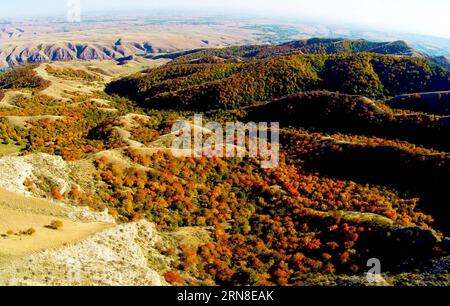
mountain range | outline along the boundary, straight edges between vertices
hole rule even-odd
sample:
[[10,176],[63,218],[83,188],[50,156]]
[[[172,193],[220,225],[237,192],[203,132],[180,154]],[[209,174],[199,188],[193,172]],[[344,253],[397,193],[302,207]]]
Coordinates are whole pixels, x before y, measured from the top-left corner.
[[425,56],[415,51],[402,41],[390,43],[376,43],[363,40],[312,39],[308,40],[295,41],[279,45],[254,45],[224,48],[195,50],[173,54],[155,56],[154,59],[167,58],[173,59],[167,65],[156,69],[151,69],[116,81],[108,85],[107,92],[127,97],[137,101],[146,108],[201,110],[218,108],[231,109],[271,100],[299,92],[323,89],[374,98],[380,98],[418,92],[442,91],[450,88],[448,71]]
[[[124,19],[115,21],[101,20],[94,22],[87,21],[81,24],[70,24],[54,21],[50,22],[0,23],[0,70],[24,64],[56,61],[121,59],[133,56],[142,56],[168,54],[176,52],[183,52],[200,48],[211,48],[238,45],[263,44],[267,43],[279,45],[279,49],[296,48],[299,52],[310,53],[332,53],[349,51],[347,42],[352,41],[351,51],[403,55],[428,56],[440,64],[449,67],[448,53],[442,51],[427,40],[426,48],[406,36],[407,43],[398,37],[367,34],[370,39],[374,36],[379,37],[373,43],[355,38],[346,32],[334,31],[330,27],[327,33],[319,27],[303,25],[276,25],[256,26],[242,21],[218,20],[206,23],[171,21],[150,22],[145,20]],[[310,37],[343,37],[339,39],[333,38],[326,46],[317,43]],[[439,45],[447,43],[437,39]],[[119,28],[121,34],[113,30]]]

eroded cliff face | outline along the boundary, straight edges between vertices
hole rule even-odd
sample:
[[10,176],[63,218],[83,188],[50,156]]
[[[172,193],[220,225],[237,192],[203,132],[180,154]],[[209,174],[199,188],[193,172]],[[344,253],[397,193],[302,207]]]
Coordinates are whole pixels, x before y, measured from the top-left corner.
[[[157,250],[156,245],[164,245],[164,241],[158,233],[154,224],[144,221],[119,225],[106,211],[101,212],[93,211],[86,207],[78,207],[52,199],[48,200],[43,198],[48,192],[48,187],[56,184],[63,192],[78,181],[73,171],[76,165],[67,163],[60,157],[43,154],[33,154],[28,156],[18,157],[8,156],[0,158],[1,173],[0,178],[0,247],[0,284],[7,285],[167,285],[162,274],[170,268],[170,258],[163,255]],[[63,227],[59,230],[53,230],[46,227],[53,220],[60,220]],[[30,189],[23,185],[26,180],[31,180],[35,186]],[[21,231],[29,228],[35,231],[30,235],[20,234]]]
[[[107,285],[156,286],[167,285],[162,275],[163,270],[159,270],[168,260],[156,250],[155,246],[161,239],[153,224],[144,221],[140,222],[114,226],[109,229],[102,231],[82,240],[60,248],[44,250],[35,254],[14,260],[3,266],[0,281],[3,285],[61,285],[76,286],[80,285],[97,286]],[[151,265],[150,262],[161,262],[161,265]]]
[[54,61],[126,59],[131,56],[143,56],[160,53],[167,53],[198,48],[215,47],[248,43],[254,43],[258,41],[257,31],[242,28],[237,24],[216,25],[200,24],[174,24],[169,26],[164,24],[149,24],[144,21],[99,21],[94,23],[89,21],[79,24],[74,24],[58,22],[44,22],[37,23],[29,22],[14,24],[8,24],[0,26],[0,69],[27,63],[36,63]]
[[0,47],[0,68],[11,67],[23,64],[56,61],[62,61],[81,60],[85,61],[96,60],[121,59],[119,58],[141,54],[153,53],[153,49],[148,42],[130,42],[117,45],[114,42],[110,43],[76,43],[68,42],[66,43],[44,44],[33,44],[17,45],[11,44],[6,46]]

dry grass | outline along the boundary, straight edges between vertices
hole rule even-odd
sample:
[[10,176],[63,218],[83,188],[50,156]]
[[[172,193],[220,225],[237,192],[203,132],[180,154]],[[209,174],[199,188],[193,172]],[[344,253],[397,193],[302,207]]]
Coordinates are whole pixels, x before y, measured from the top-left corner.
[[184,227],[173,232],[161,234],[162,235],[173,241],[175,245],[182,246],[199,247],[207,242],[211,241],[211,234],[212,228],[204,227]]
[[10,124],[14,126],[22,128],[26,128],[29,127],[29,123],[35,121],[37,121],[43,119],[48,119],[51,121],[55,121],[59,119],[60,119],[64,118],[60,116],[45,115],[42,115],[38,116],[5,116],[1,117],[7,119]]
[[25,146],[21,146],[10,144],[0,144],[0,157],[7,156],[18,156],[20,152],[24,147]]
[[[89,95],[99,91],[103,91],[106,84],[110,82],[114,79],[140,71],[146,68],[156,67],[164,64],[168,60],[154,60],[139,58],[124,65],[117,65],[117,62],[113,60],[93,61],[85,61],[56,62],[49,64],[43,64],[34,69],[40,77],[51,82],[50,86],[40,93],[58,99],[67,101],[74,96],[82,94]],[[48,73],[47,66],[59,70],[67,69],[74,70],[81,70],[92,75],[100,77],[103,81],[90,82],[80,79],[68,79],[63,77],[59,77]]]
[[[60,217],[67,214],[64,208],[53,203],[44,200],[26,197],[0,190],[0,233],[7,236],[0,237],[0,258],[4,260],[27,255],[41,250],[58,247],[79,241],[93,234],[106,229],[112,225],[96,222],[86,223],[73,221],[66,218]],[[55,221],[55,216],[58,216],[58,220],[64,224],[63,230],[55,230],[45,227]],[[26,231],[33,229],[36,231],[31,235],[8,235],[8,232],[18,233]]]

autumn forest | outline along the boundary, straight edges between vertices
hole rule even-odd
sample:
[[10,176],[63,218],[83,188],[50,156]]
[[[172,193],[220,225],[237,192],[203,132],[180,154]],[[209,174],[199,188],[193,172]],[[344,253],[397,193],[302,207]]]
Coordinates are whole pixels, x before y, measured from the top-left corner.
[[[161,247],[161,253],[173,258],[164,278],[173,285],[341,285],[346,279],[363,278],[369,258],[379,258],[383,264],[386,281],[393,285],[410,285],[419,279],[424,283],[442,285],[450,281],[448,272],[425,277],[431,262],[447,256],[450,251],[448,238],[450,234],[448,188],[450,181],[450,105],[449,100],[450,72],[430,58],[415,54],[405,42],[385,44],[359,40],[310,39],[277,45],[257,45],[198,50],[155,56],[152,60],[166,60],[164,65],[110,80],[104,90],[72,95],[70,99],[58,98],[51,94],[51,84],[36,72],[37,64],[20,67],[0,75],[0,101],[5,100],[10,90],[24,93],[13,98],[6,107],[0,103],[0,141],[2,145],[17,147],[19,156],[41,153],[58,156],[71,165],[89,164],[93,181],[63,190],[56,185],[48,185],[47,198],[98,211],[106,210],[120,225],[145,220],[155,224],[158,231],[168,234],[186,228],[207,230],[208,238],[200,243],[182,243]],[[205,121],[280,122],[280,164],[274,169],[261,169],[260,160],[253,158],[184,158],[174,157],[169,150],[173,123],[181,120],[188,121],[194,113],[202,113]],[[48,67],[43,70],[51,77],[90,84],[103,81],[101,71]],[[23,124],[17,124],[13,118],[30,118]],[[33,181],[26,181],[27,191],[35,188]]]

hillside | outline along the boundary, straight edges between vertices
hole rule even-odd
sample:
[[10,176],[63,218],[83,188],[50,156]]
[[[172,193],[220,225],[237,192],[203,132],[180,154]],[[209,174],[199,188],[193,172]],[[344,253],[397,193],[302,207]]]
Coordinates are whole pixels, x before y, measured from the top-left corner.
[[293,126],[307,128],[311,127],[327,131],[339,132],[352,134],[373,135],[380,137],[406,140],[413,143],[440,148],[446,151],[450,150],[448,143],[441,140],[450,137],[450,127],[443,117],[423,114],[399,112],[392,110],[382,102],[371,100],[362,96],[356,96],[327,92],[308,92],[297,94],[262,105],[247,109],[249,121],[266,121],[275,120],[285,127]]
[[216,48],[202,49],[157,56],[155,58],[164,57],[174,59],[173,64],[188,63],[201,58],[216,57],[228,60],[244,59],[257,58],[255,59],[270,58],[281,55],[298,54],[331,54],[354,53],[364,52],[391,55],[395,55],[425,57],[402,41],[386,42],[373,42],[362,39],[357,40],[337,39],[312,38],[307,40],[297,40],[278,45],[252,45],[222,48]]
[[[444,216],[448,213],[448,207],[437,203],[446,202],[445,185],[450,179],[448,170],[450,166],[449,143],[442,140],[450,138],[450,126],[438,117],[432,116],[397,113],[381,102],[375,101],[359,96],[352,96],[327,92],[310,92],[290,96],[270,103],[246,109],[246,121],[278,121],[284,128],[293,127],[311,128],[328,133],[343,133],[350,136],[344,137],[337,135],[318,141],[306,150],[302,146],[302,150],[288,147],[295,137],[287,135],[284,143],[293,153],[295,157],[305,161],[304,167],[320,171],[325,174],[344,179],[387,185],[412,194],[422,195],[423,205],[422,209],[433,214],[443,227],[447,227]],[[419,149],[421,146],[440,149],[441,151]],[[393,139],[407,140],[407,142],[391,141]]]
[[437,64],[442,66],[448,70],[450,70],[450,57],[446,56],[437,56],[435,57],[431,57],[431,60]]
[[[404,43],[373,43],[361,40],[352,41],[314,39],[273,46],[257,45],[193,51],[168,57],[133,57],[122,60],[51,62],[17,68],[0,75],[0,213],[0,284],[89,285],[239,285],[246,286],[367,285],[367,261],[379,257],[384,267],[377,283],[385,286],[414,285],[447,285],[450,281],[450,257],[447,187],[449,183],[450,120],[444,110],[434,108],[437,93],[449,90],[449,72],[425,58],[418,56]],[[173,130],[174,123],[182,122],[191,130],[201,130],[205,139],[214,132],[191,119],[192,111],[200,111],[205,122],[254,121],[281,122],[279,162],[275,168],[263,168],[261,158],[239,157],[177,157],[170,145],[181,130]],[[422,103],[415,109],[408,95],[398,106],[390,102],[393,96],[419,94]],[[251,144],[234,140],[224,148],[247,153]],[[259,128],[259,138],[268,130]],[[67,277],[77,271],[76,278]]]
[[44,89],[50,85],[49,82],[39,77],[37,73],[34,70],[35,66],[29,66],[13,70],[0,75],[0,90],[19,89]]
[[388,101],[387,104],[393,108],[415,111],[431,113],[431,114],[450,115],[450,91],[442,91],[444,92],[439,92],[419,93],[415,94],[403,95],[396,97]]
[[152,22],[148,22],[147,18],[130,18],[124,17],[111,20],[111,15],[101,17],[93,16],[81,24],[61,22],[60,20],[40,20],[16,21],[2,24],[0,28],[0,69],[15,67],[19,65],[55,61],[74,61],[105,60],[118,59],[130,56],[139,57],[161,53],[169,53],[198,48],[217,47],[250,43],[257,43],[257,39],[260,32],[242,28],[236,22],[212,23],[205,23],[194,20],[173,22],[170,19],[166,21],[159,16]]
[[2,60],[6,62],[8,66],[13,67],[24,64],[31,63],[36,63],[56,61],[68,61],[81,60],[85,61],[117,59],[118,60],[124,57],[150,53],[160,52],[162,50],[154,50],[152,46],[147,42],[123,42],[120,40],[116,41],[101,43],[79,43],[75,42],[59,43],[44,45],[42,44],[38,45],[24,46],[21,48],[3,49],[1,53],[6,55]]
[[107,92],[127,97],[136,101],[145,108],[170,109],[205,110],[217,108],[232,109],[278,98],[294,93],[319,89],[323,89],[350,94],[357,94],[369,97],[381,98],[403,94],[429,91],[448,90],[450,86],[449,72],[424,58],[380,55],[370,53],[305,55],[301,54],[285,55],[278,55],[265,59],[249,59],[237,61],[236,52],[232,51],[230,58],[222,57],[228,62],[214,62],[198,63],[198,60],[190,63],[178,58],[167,65],[157,69],[146,71],[114,82],[108,85]]

